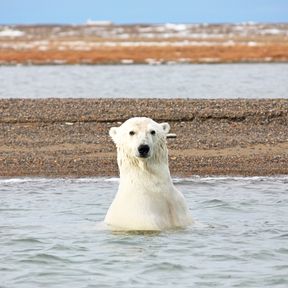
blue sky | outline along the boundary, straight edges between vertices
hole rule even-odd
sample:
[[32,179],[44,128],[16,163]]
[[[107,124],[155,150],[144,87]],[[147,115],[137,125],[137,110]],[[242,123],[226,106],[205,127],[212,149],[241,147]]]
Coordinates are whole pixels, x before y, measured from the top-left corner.
[[73,24],[84,23],[87,19],[98,20],[110,20],[116,23],[165,23],[169,22],[180,23],[221,23],[253,21],[258,22],[288,22],[288,0],[181,0],[98,0],[48,0],[44,1],[38,0],[0,0],[0,24],[18,24],[55,23],[69,23]]

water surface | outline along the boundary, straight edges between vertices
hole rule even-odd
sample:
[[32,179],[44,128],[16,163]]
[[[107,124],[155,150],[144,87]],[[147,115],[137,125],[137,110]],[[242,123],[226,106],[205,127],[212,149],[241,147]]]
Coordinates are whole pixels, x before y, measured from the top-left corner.
[[198,223],[186,229],[150,234],[133,233],[114,233],[101,229],[99,224],[103,219],[117,189],[118,180],[98,178],[84,179],[43,179],[39,178],[9,179],[0,179],[0,288],[30,287],[172,287],[260,287],[288,287],[288,181],[287,177],[255,178],[195,178],[186,179],[175,179],[175,186],[184,193],[193,216]]
[[208,99],[231,98],[288,98],[288,64],[270,64],[222,64],[212,65],[206,64],[194,65],[160,65],[156,66],[146,65],[119,65],[71,66],[0,66],[0,98],[47,98],[51,97],[62,98],[99,98],[103,97],[112,98],[193,98]]

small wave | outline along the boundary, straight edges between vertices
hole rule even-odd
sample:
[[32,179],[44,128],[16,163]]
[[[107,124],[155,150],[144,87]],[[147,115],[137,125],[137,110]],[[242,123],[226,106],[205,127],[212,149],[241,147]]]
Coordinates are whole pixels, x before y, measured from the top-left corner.
[[0,184],[15,184],[19,183],[34,182],[44,182],[48,181],[48,178],[35,178],[26,177],[22,178],[0,178]]
[[65,182],[81,183],[85,183],[112,182],[119,182],[119,178],[115,177],[109,178],[100,177],[74,178],[49,178],[29,177],[23,177],[19,178],[0,178],[0,185],[3,184],[3,185],[8,184],[13,184],[32,183],[58,182],[56,181]]
[[13,242],[20,243],[35,244],[41,244],[45,243],[35,238],[23,238],[21,239],[14,239]]
[[221,183],[236,182],[240,183],[247,184],[253,183],[254,184],[262,182],[273,182],[273,185],[275,182],[287,184],[288,178],[286,175],[280,175],[278,176],[253,176],[249,177],[241,176],[206,176],[208,177],[202,176],[197,176],[180,178],[173,178],[173,183],[177,185],[203,184],[208,185],[212,185]]
[[275,239],[280,238],[288,238],[288,233],[284,233],[280,235],[278,235],[272,238],[274,239],[277,238]]
[[[252,181],[258,182],[265,181],[287,181],[288,179],[287,175],[279,176],[255,176],[251,177],[233,176],[202,176],[197,175],[190,177],[173,177],[173,183],[177,184],[202,183],[206,183],[210,184],[217,183],[221,181],[243,181],[247,182]],[[74,178],[70,178],[66,177],[62,178],[24,177],[18,178],[0,178],[0,185],[11,184],[25,183],[34,182],[42,183],[47,182],[64,181],[76,183],[84,183],[113,182],[119,182],[120,178],[118,177],[94,177]]]
[[108,178],[104,180],[107,182],[119,182],[120,180],[120,178],[116,177],[111,177],[113,178]]
[[0,208],[0,212],[7,212],[5,211],[14,212],[29,211],[29,209],[19,208],[18,208]]
[[21,262],[28,262],[41,263],[46,264],[44,263],[61,262],[71,262],[66,258],[64,258],[50,254],[46,253],[39,253],[41,254],[37,254],[26,259],[21,260]]
[[212,200],[207,200],[202,202],[203,205],[208,208],[219,207],[225,207],[229,206],[229,203],[226,202],[222,200],[218,199],[210,199]]
[[185,269],[187,267],[181,264],[169,262],[161,262],[156,264],[150,265],[141,273],[152,273],[158,270],[159,271],[173,271],[173,272],[178,270],[181,271]]
[[91,183],[108,182],[112,182],[119,181],[119,178],[115,178],[97,177],[84,177],[82,178],[58,178],[58,180],[67,181],[67,182],[80,183]]
[[281,254],[288,254],[288,250],[285,246],[285,248],[283,247],[276,250],[276,251]]

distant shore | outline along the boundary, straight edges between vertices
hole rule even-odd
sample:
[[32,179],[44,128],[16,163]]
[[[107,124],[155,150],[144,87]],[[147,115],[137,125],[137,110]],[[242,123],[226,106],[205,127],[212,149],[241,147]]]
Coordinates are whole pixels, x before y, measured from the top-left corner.
[[108,64],[115,65],[120,64],[124,65],[143,64],[151,65],[170,64],[213,64],[236,63],[288,63],[288,45],[276,44],[268,44],[260,47],[249,47],[245,45],[236,45],[233,47],[223,47],[219,46],[205,47],[160,47],[148,47],[142,46],[134,48],[128,47],[102,47],[88,51],[75,51],[71,50],[65,51],[60,51],[52,49],[43,52],[36,49],[22,50],[8,50],[0,51],[0,65],[72,65],[76,64],[87,65],[104,65]]
[[0,65],[48,65],[81,64],[91,65],[98,64],[150,64],[148,65],[183,63],[276,63],[288,62],[288,24],[256,23],[228,24],[170,24],[172,23],[153,25],[146,24],[124,25],[115,25],[111,23],[98,23],[86,25],[0,25]]
[[220,100],[142,99],[80,99],[8,100],[0,100],[0,176],[4,177],[23,176],[74,177],[95,176],[114,176],[118,175],[116,160],[116,148],[107,134],[110,127],[119,125],[128,118],[135,116],[145,116],[150,117],[160,122],[169,122],[172,128],[171,132],[177,134],[177,139],[168,139],[170,171],[173,176],[212,175],[254,176],[275,175],[288,175],[288,99],[262,100]]

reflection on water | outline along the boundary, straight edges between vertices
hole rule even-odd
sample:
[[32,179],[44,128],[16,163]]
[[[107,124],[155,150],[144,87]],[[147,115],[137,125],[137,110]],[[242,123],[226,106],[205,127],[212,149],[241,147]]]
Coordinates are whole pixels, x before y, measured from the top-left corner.
[[158,66],[144,65],[107,65],[85,66],[32,66],[0,67],[0,98],[46,98],[50,97],[63,98],[99,98],[104,97],[115,98],[119,97],[130,98],[198,98],[204,99],[219,98],[287,98],[288,84],[288,64],[232,64],[210,65],[203,64],[197,65],[162,65]]
[[185,195],[196,224],[184,230],[167,231],[160,233],[113,233],[99,227],[112,200],[118,184],[117,179],[90,178],[86,179],[48,179],[42,178],[0,179],[0,271],[1,287],[148,287],[243,287],[287,287],[288,283],[287,247],[288,231],[288,177],[270,178],[195,178],[186,179],[175,179],[175,184]]

